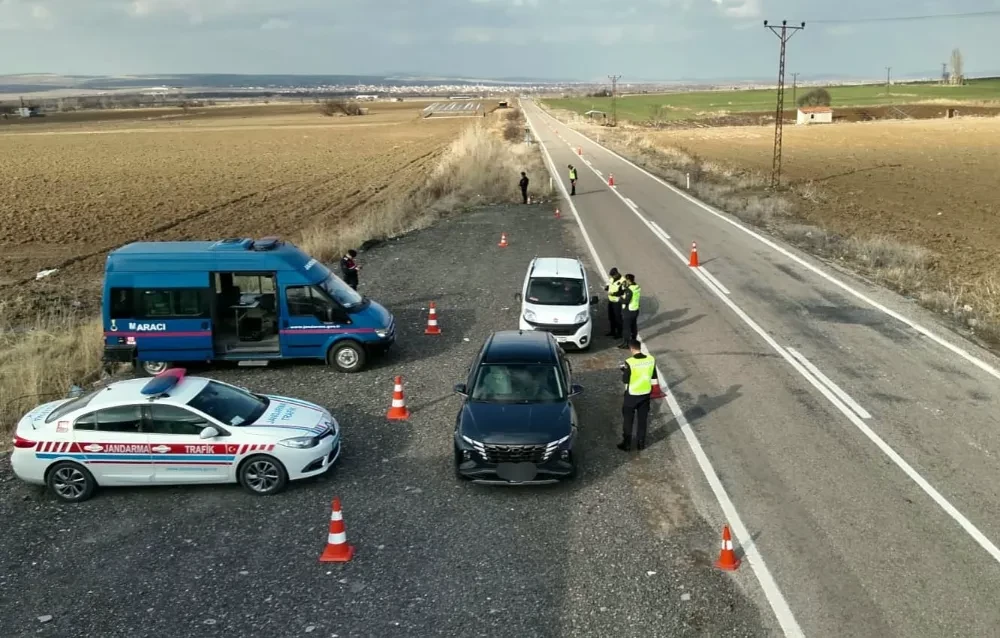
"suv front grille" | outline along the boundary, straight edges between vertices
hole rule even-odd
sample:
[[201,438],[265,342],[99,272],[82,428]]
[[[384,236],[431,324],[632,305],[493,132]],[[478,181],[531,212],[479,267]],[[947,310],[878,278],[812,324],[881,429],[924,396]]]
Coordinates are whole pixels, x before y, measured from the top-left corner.
[[579,329],[585,325],[584,323],[570,324],[546,324],[531,322],[526,320],[528,324],[536,330],[548,332],[556,336],[573,336]]
[[487,444],[484,446],[486,460],[490,463],[513,463],[526,462],[539,464],[545,461],[546,445],[495,445]]

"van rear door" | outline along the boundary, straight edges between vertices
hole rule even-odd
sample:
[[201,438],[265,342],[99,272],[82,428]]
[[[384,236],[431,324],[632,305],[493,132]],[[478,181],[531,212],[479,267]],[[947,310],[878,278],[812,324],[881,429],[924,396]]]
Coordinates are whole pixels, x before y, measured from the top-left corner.
[[[211,360],[213,352],[211,308],[212,295],[207,272],[158,274],[136,273],[132,275],[132,288],[123,296],[132,298],[113,307],[109,329],[106,333],[107,339],[136,345],[136,356],[139,361],[161,361],[172,362],[202,360]],[[122,290],[111,288],[112,298],[123,299],[116,292]]]

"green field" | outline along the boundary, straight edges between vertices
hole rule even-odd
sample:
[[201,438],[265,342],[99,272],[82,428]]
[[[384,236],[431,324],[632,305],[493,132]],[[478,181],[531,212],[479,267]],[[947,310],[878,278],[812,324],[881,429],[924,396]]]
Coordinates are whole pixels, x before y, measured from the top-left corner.
[[[737,91],[702,91],[618,96],[617,105],[618,120],[648,121],[655,116],[661,120],[691,119],[726,113],[736,113],[773,111],[776,100],[776,90],[741,90]],[[824,87],[830,92],[833,107],[866,106],[909,104],[929,100],[974,101],[1000,101],[1000,79],[973,80],[962,86],[945,86],[931,83],[895,84],[888,89],[883,85],[845,86]],[[575,97],[543,100],[551,108],[570,110],[582,114],[592,109],[607,112],[610,118],[611,99],[598,97]],[[790,86],[786,90],[786,109],[795,109]],[[815,86],[799,86],[796,93],[800,97]]]

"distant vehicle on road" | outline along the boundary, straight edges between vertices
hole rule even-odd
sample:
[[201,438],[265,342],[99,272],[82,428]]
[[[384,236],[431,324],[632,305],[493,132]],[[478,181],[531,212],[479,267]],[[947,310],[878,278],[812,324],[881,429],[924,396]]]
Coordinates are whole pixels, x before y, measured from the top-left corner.
[[225,360],[244,365],[263,365],[278,359],[321,359],[344,372],[362,371],[369,354],[385,352],[395,341],[395,317],[381,305],[357,293],[321,263],[294,246],[272,238],[258,240],[234,238],[217,241],[136,242],[111,251],[106,262],[102,304],[105,361],[131,363],[153,376],[180,362]]
[[255,495],[273,495],[284,489],[288,481],[321,475],[334,465],[342,450],[339,424],[324,407],[296,399],[255,393],[215,380],[185,375],[183,369],[172,368],[151,379],[136,379],[117,382],[79,397],[51,402],[36,407],[21,419],[16,430],[11,461],[15,475],[25,482],[46,486],[62,502],[86,501],[99,486],[124,486],[238,483]]
[[581,386],[572,384],[571,365],[561,347],[549,332],[519,331],[498,331],[490,335],[471,366],[466,382],[456,385],[454,390],[465,398],[456,420],[454,438],[455,469],[457,477],[479,483],[526,484],[552,483],[575,477],[577,468],[574,450],[579,421],[571,399],[584,391]]
[[553,334],[558,342],[585,351],[591,345],[593,328],[592,309],[599,302],[596,296],[588,298],[590,288],[585,267],[579,259],[563,258],[535,258],[530,263],[521,291],[516,296],[521,302],[519,325],[520,330],[542,330]]

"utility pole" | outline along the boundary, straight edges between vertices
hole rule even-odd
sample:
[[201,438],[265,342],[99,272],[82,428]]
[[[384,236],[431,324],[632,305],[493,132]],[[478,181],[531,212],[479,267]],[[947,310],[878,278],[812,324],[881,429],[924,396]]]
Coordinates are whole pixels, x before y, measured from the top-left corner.
[[616,109],[617,91],[617,82],[621,77],[621,75],[609,75],[608,77],[611,82],[612,88],[612,126],[617,126],[617,113]]
[[886,68],[887,74],[886,84],[887,88],[891,85],[891,66],[888,66],[884,68]]
[[797,76],[800,74],[796,72],[791,74],[793,78],[793,104],[797,104],[797,97],[796,99],[797,91]]
[[780,38],[780,47],[775,129],[771,184],[772,189],[777,187],[780,182],[784,101],[786,46],[787,42],[796,32],[805,28],[805,21],[799,26],[787,26],[787,20],[782,21],[780,28],[769,24],[766,19],[763,25]]

